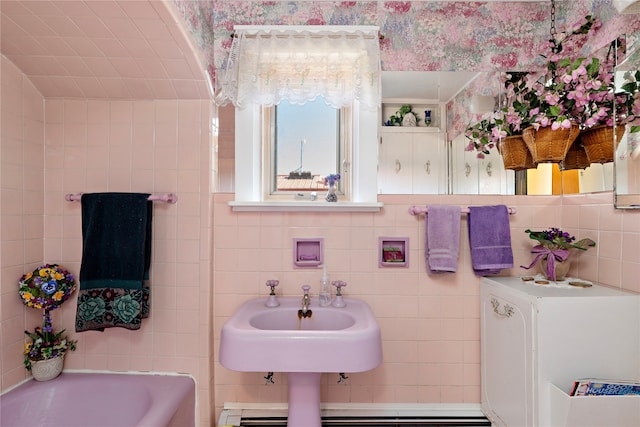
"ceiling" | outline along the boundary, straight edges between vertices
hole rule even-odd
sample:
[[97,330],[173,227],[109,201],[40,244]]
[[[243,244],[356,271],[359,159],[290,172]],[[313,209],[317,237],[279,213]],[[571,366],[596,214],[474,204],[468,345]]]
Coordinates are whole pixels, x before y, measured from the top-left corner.
[[478,72],[444,72],[434,71],[430,72],[414,71],[383,71],[381,80],[382,86],[382,98],[387,99],[393,98],[406,99],[437,100],[441,102],[445,102],[451,99],[472,80],[477,76]]
[[129,99],[208,99],[210,95],[207,80],[189,42],[165,1],[106,1],[0,0],[1,23],[0,28],[0,51],[24,72],[45,97]]
[[[0,51],[24,72],[46,98],[141,99],[209,99],[210,93],[207,79],[193,47],[178,23],[174,10],[168,2],[153,0],[136,1],[126,0],[0,0]],[[384,98],[404,98],[449,100],[475,73],[419,72],[385,72],[382,77]]]
[[[148,0],[0,0],[0,51],[25,73],[43,95],[48,98],[137,99],[210,99],[210,90],[204,67],[199,61],[199,50],[191,46],[191,38],[187,36],[170,1]],[[452,72],[383,72],[383,98],[437,99],[444,101],[451,99],[476,73]],[[636,0],[616,0],[626,5]],[[515,1],[542,1],[538,0],[510,0]]]

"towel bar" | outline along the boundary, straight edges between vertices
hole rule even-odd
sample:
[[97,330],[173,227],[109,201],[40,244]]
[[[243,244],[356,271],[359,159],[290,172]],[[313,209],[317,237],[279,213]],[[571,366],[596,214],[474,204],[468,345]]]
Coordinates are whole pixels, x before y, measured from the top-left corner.
[[[170,193],[165,194],[157,195],[150,195],[148,198],[149,201],[160,201],[168,203],[173,204],[177,203],[177,195]],[[75,201],[80,201],[81,199],[82,193],[78,193],[76,194],[68,194],[65,196],[65,200],[70,202]]]
[[[421,207],[413,206],[409,208],[409,213],[412,215],[427,214],[429,209],[425,207]],[[516,213],[516,208],[509,207],[507,212],[511,215],[515,215]],[[467,208],[461,208],[461,212],[462,214],[469,213],[469,209]]]

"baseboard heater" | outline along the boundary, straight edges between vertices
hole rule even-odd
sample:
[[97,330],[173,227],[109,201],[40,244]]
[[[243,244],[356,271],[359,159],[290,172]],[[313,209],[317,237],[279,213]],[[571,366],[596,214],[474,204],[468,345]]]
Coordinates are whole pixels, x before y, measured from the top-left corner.
[[[391,426],[404,427],[435,426],[447,427],[464,426],[491,426],[491,424],[481,411],[479,405],[431,404],[419,405],[375,404],[329,404],[322,407],[322,425],[335,427],[346,426],[387,427]],[[287,409],[280,404],[273,405],[263,404],[258,405],[236,404],[225,404],[218,425],[222,426],[263,427],[286,427]]]

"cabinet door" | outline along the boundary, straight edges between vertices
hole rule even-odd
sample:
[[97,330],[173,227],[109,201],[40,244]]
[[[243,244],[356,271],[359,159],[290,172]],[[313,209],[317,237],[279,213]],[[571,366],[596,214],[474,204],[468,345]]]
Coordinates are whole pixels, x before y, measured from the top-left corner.
[[444,150],[443,143],[440,138],[439,133],[425,133],[421,134],[415,134],[412,143],[413,148],[412,152],[413,166],[413,194],[442,194],[446,193],[446,188],[441,188],[445,181],[442,174],[445,169]]
[[501,154],[494,148],[486,157],[478,162],[479,186],[479,194],[515,194],[515,176],[513,171],[508,171],[504,168],[504,164]]
[[533,426],[533,380],[532,317],[530,304],[522,300],[515,300],[496,293],[483,283],[481,290],[481,351],[482,365],[481,370],[482,408],[495,425],[527,427]]
[[378,184],[380,193],[385,194],[412,194],[412,162],[411,158],[412,138],[413,135],[409,133],[384,133],[381,137],[379,151],[379,168],[378,172],[379,180]]
[[458,159],[458,165],[454,164],[454,169],[456,172],[456,176],[460,193],[455,194],[479,194],[478,159],[475,151],[464,151],[464,145],[459,148],[460,151]]

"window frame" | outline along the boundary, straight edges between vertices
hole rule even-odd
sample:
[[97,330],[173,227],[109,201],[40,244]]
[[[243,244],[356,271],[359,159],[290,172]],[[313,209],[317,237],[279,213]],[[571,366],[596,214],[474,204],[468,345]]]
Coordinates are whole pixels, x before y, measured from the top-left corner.
[[284,200],[264,200],[264,169],[268,166],[264,164],[263,145],[262,107],[254,103],[244,108],[235,108],[235,200],[228,202],[233,211],[270,211],[375,212],[379,212],[384,203],[377,201],[377,176],[380,109],[373,111],[361,107],[359,101],[354,101],[351,110],[352,117],[349,121],[352,135],[351,156],[344,166],[349,169],[344,185],[347,181],[350,194],[350,201],[340,200],[336,203],[329,203],[319,196],[316,201],[305,200],[295,200],[293,196]]

